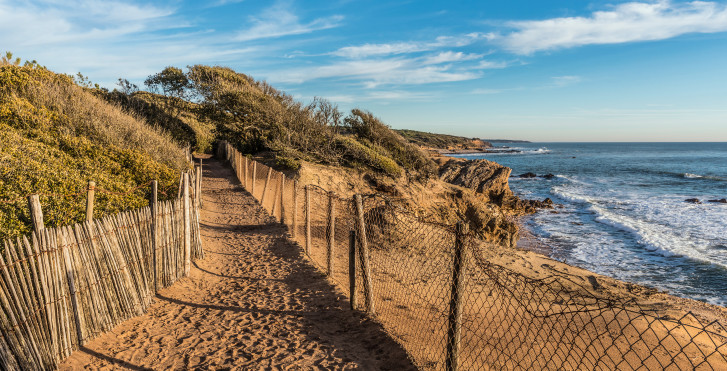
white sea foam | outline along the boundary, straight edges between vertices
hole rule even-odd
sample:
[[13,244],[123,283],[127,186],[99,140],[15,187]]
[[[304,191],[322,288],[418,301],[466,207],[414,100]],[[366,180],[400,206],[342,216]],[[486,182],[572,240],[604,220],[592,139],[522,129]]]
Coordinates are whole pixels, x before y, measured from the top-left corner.
[[705,179],[721,181],[727,181],[727,177],[716,176],[712,175],[702,175],[690,173],[684,173],[681,175],[685,178],[690,179]]
[[[593,213],[593,220],[629,234],[645,249],[665,257],[682,256],[709,263],[727,267],[727,257],[710,247],[725,240],[723,221],[727,219],[727,208],[720,208],[688,204],[683,202],[685,196],[670,196],[650,197],[644,194],[619,192],[617,190],[597,189],[584,183],[569,182],[552,188],[553,193],[566,200],[580,204],[587,210]],[[590,240],[592,235],[581,237]],[[564,224],[563,228],[573,228]],[[574,241],[581,238],[573,236]]]

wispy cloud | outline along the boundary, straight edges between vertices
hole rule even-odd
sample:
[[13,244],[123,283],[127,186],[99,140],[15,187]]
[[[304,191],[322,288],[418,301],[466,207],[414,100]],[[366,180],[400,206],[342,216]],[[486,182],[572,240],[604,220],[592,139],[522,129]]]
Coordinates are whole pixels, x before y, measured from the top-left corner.
[[461,47],[469,45],[479,40],[492,39],[495,34],[473,33],[454,36],[441,36],[432,41],[423,42],[421,41],[411,41],[375,44],[366,44],[355,46],[348,46],[340,48],[329,54],[352,59],[357,59],[376,56],[394,55],[419,52],[430,51],[443,48],[454,47]]
[[727,6],[713,2],[696,1],[680,4],[665,0],[654,2],[634,2],[617,5],[608,11],[597,11],[587,17],[568,17],[534,21],[509,22],[509,26],[515,28],[514,32],[499,37],[497,41],[503,45],[505,49],[518,54],[529,54],[540,51],[574,47],[593,44],[609,44],[666,39],[689,33],[707,33],[727,31]]
[[423,61],[424,64],[440,64],[445,63],[465,61],[478,59],[482,58],[482,54],[474,54],[472,53],[468,54],[461,52],[445,51],[431,56],[425,57]]
[[0,31],[3,51],[8,50],[25,59],[34,59],[58,72],[69,73],[82,72],[96,82],[111,88],[119,77],[138,81],[168,65],[183,65],[197,63],[224,63],[237,60],[243,55],[258,53],[261,47],[243,47],[222,41],[219,33],[195,27],[178,13],[178,9],[130,2],[88,0],[76,2],[63,2],[55,0],[47,0],[11,3],[0,0]]
[[13,4],[0,1],[0,32],[3,36],[3,42],[12,45],[33,45],[88,42],[113,38],[119,38],[137,33],[174,28],[184,28],[185,22],[174,22],[170,18],[174,13],[174,9],[169,8],[112,1],[84,1],[76,3],[64,4],[51,1],[28,2]]
[[580,76],[568,75],[564,76],[556,76],[551,78],[555,87],[563,87],[569,85],[575,84],[581,81],[582,79]]
[[461,68],[456,68],[450,65],[427,65],[417,58],[399,58],[344,61],[327,65],[308,68],[298,68],[280,73],[269,79],[273,81],[287,83],[302,83],[308,81],[320,79],[334,79],[354,81],[368,88],[375,88],[381,85],[391,84],[398,85],[412,85],[469,80],[479,78],[480,74]]
[[315,19],[309,22],[301,22],[298,16],[290,10],[291,6],[288,2],[278,2],[258,16],[250,17],[250,22],[252,26],[239,32],[235,39],[239,41],[246,41],[271,38],[276,38],[285,36],[307,34],[315,31],[339,27],[344,17],[340,15],[334,15]]

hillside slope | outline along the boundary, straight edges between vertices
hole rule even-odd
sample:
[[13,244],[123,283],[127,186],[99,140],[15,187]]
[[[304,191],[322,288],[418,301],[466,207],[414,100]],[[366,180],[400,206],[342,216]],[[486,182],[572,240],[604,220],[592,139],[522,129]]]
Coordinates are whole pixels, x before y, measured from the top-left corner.
[[30,232],[29,210],[24,196],[33,193],[42,194],[41,200],[46,226],[64,225],[83,220],[85,213],[85,191],[88,181],[95,180],[98,188],[116,193],[97,192],[94,215],[98,217],[125,209],[143,206],[148,203],[148,186],[132,191],[153,179],[158,179],[162,199],[175,194],[180,170],[186,166],[184,150],[167,134],[124,112],[118,107],[96,97],[86,89],[79,86],[67,75],[57,74],[35,64],[22,66],[0,64],[0,239]]

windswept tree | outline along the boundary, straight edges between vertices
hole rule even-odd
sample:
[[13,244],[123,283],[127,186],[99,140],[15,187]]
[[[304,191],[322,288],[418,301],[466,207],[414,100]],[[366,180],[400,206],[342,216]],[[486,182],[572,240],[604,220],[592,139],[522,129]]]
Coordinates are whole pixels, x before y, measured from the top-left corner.
[[138,91],[139,91],[139,89],[137,85],[132,83],[128,80],[123,78],[119,78],[117,84],[120,88],[120,90],[123,94],[128,95],[132,94]]
[[21,58],[17,57],[13,60],[13,55],[10,51],[6,51],[4,57],[3,55],[1,60],[0,65],[4,65],[7,64],[12,65],[19,66],[21,62]]
[[169,66],[158,73],[149,76],[144,83],[152,92],[160,93],[172,99],[167,99],[166,109],[178,117],[180,109],[178,104],[174,104],[174,98],[185,101],[189,95],[189,91],[190,83],[185,73],[180,68]]

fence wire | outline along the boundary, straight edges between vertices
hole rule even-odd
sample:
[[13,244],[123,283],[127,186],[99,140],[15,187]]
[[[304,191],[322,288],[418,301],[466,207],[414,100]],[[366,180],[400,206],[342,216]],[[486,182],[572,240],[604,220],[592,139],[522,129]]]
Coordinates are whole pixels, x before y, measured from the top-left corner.
[[[674,319],[654,306],[645,306],[633,300],[615,299],[593,290],[581,277],[559,272],[545,278],[528,276],[497,263],[501,250],[451,226],[424,221],[395,202],[378,195],[364,196],[359,214],[354,198],[342,198],[316,186],[299,184],[273,170],[265,192],[268,167],[251,161],[249,165],[251,177],[247,188],[259,201],[265,191],[264,207],[289,227],[291,238],[301,246],[310,260],[352,299],[356,298],[356,309],[367,310],[407,351],[418,368],[426,370],[456,369],[465,370],[511,369],[516,370],[545,369],[572,370],[727,370],[727,329],[717,321],[708,322],[690,312]],[[358,236],[356,254],[351,255],[350,232],[365,230],[364,238]],[[225,150],[238,156],[233,147],[225,145]],[[283,184],[280,204],[280,178]],[[361,258],[369,260],[367,268]]]

